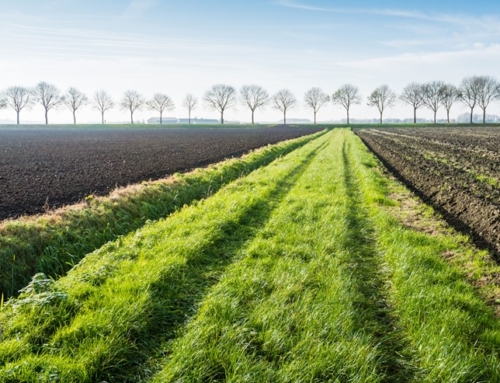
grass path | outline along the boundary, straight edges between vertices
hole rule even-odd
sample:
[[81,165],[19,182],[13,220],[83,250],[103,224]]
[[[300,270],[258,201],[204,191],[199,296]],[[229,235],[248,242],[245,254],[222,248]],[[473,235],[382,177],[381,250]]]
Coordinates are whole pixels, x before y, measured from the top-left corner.
[[107,197],[92,197],[87,200],[87,205],[72,206],[38,217],[3,221],[0,225],[0,295],[6,300],[12,296],[17,296],[19,290],[26,286],[36,273],[43,273],[52,278],[57,278],[66,273],[86,255],[121,235],[125,235],[140,228],[148,221],[163,218],[185,205],[207,197],[216,192],[225,185],[241,177],[306,144],[323,133],[316,134],[263,147],[239,158],[234,158],[185,174],[177,174],[167,179],[144,183],[117,190]]
[[84,259],[69,275],[55,282],[48,280],[36,281],[17,299],[9,301],[0,314],[1,333],[0,360],[4,365],[0,369],[0,380],[13,381],[36,381],[53,375],[64,381],[76,382],[111,381],[136,381],[141,374],[147,374],[146,359],[154,357],[156,341],[171,337],[175,329],[194,310],[206,287],[216,282],[219,274],[231,259],[234,252],[266,217],[274,202],[294,181],[325,142],[326,138],[320,138],[287,156],[233,183],[211,198],[186,208],[167,219],[147,226],[136,233],[107,245]]
[[376,160],[350,131],[338,129],[317,139],[281,159],[233,183],[211,197],[144,228],[93,253],[65,277],[55,282],[44,278],[33,281],[19,298],[11,301],[0,311],[0,381],[5,382],[402,382],[500,382],[500,323],[493,309],[467,279],[466,271],[446,261],[441,255],[463,243],[461,237],[435,235],[406,227],[394,210],[398,204],[389,197],[393,182],[380,173]]
[[397,353],[404,348],[393,329],[381,288],[378,262],[373,247],[372,232],[364,210],[359,208],[360,192],[345,158],[345,132],[337,131],[328,146],[316,156],[307,173],[303,174],[278,208],[274,210],[268,223],[240,254],[241,259],[230,267],[218,285],[214,287],[202,305],[197,317],[188,325],[183,335],[166,350],[170,355],[162,372],[155,377],[154,382],[248,381],[253,382],[311,382],[315,381],[404,382],[411,376],[407,365]]

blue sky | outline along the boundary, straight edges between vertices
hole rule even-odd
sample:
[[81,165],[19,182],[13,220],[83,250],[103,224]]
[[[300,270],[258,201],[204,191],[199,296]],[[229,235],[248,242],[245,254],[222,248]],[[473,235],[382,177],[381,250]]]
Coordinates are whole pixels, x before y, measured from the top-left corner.
[[[54,83],[63,91],[72,85],[91,95],[96,89],[107,89],[117,101],[126,89],[136,89],[147,97],[158,91],[169,94],[179,107],[169,114],[180,117],[185,114],[180,105],[185,94],[190,92],[200,97],[213,83],[228,83],[238,88],[245,84],[255,83],[263,86],[271,93],[287,87],[302,101],[304,92],[312,86],[321,86],[328,94],[344,83],[353,83],[359,87],[364,99],[376,86],[386,83],[398,92],[411,81],[425,82],[438,79],[457,84],[465,75],[486,74],[498,77],[500,57],[500,2],[480,0],[474,2],[456,1],[330,1],[308,0],[204,1],[122,0],[107,1],[86,0],[19,0],[3,3],[0,18],[0,62],[3,72],[0,88],[15,85],[31,86],[42,80]],[[352,110],[352,117],[376,118],[378,114],[363,103]],[[319,119],[338,119],[344,117],[340,107],[329,106],[319,114]],[[412,110],[401,104],[386,113],[387,117],[407,117]],[[270,108],[257,114],[257,120],[278,120],[280,114]],[[227,114],[228,119],[247,120],[249,115],[243,106]],[[66,109],[53,113],[53,122],[71,122],[71,116]],[[36,108],[24,114],[24,119],[42,120],[41,110]],[[100,117],[88,109],[81,113],[81,121],[95,121]],[[292,117],[310,117],[307,108],[300,107],[291,113]],[[110,115],[111,120],[127,120],[124,112],[115,109]],[[200,107],[195,114],[205,117],[217,117],[215,113]],[[0,111],[0,119],[12,119],[12,111]],[[137,114],[139,119],[149,117],[152,112],[145,111]],[[466,110],[458,106],[451,113],[456,115]],[[421,115],[430,118],[430,112],[422,110]],[[490,111],[500,114],[496,105]]]

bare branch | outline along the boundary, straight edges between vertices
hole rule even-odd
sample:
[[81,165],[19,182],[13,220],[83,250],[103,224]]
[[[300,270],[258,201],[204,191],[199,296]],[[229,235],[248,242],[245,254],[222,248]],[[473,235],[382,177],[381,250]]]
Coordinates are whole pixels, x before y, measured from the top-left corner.
[[384,110],[391,107],[395,104],[396,98],[396,93],[391,90],[387,85],[382,85],[374,90],[368,98],[368,106],[378,107],[377,108],[380,114],[380,123],[383,124],[383,114]]
[[217,110],[221,115],[221,124],[224,124],[224,111],[235,106],[237,102],[236,91],[232,86],[222,84],[218,84],[213,86],[210,90],[205,93],[204,100],[206,104],[210,109]]
[[284,123],[286,126],[286,117],[287,111],[293,108],[297,103],[295,96],[287,89],[282,89],[273,96],[271,100],[272,102],[273,108],[279,110],[283,113],[284,117]]
[[434,81],[427,84],[424,84],[422,89],[423,95],[423,104],[433,111],[434,115],[434,123],[437,124],[437,112],[442,103],[441,98],[442,100],[442,95],[445,85],[445,83],[441,81]]
[[162,124],[162,119],[163,113],[166,109],[170,111],[172,110],[176,107],[175,106],[172,100],[169,96],[160,93],[156,93],[150,101],[149,99],[146,103],[149,109],[152,110],[158,111],[160,114],[160,124]]
[[191,124],[191,114],[194,109],[196,109],[196,108],[198,104],[198,99],[194,96],[191,94],[187,94],[183,102],[182,106],[188,110],[189,124]]
[[441,98],[440,100],[442,107],[443,105],[447,112],[447,122],[450,123],[450,112],[451,108],[456,101],[460,98],[460,94],[457,88],[454,86],[450,84],[445,84],[442,89],[441,92]]
[[346,110],[347,114],[347,124],[351,123],[350,122],[350,107],[355,104],[360,104],[361,100],[359,94],[359,90],[355,85],[347,84],[340,87],[332,96],[332,102],[339,105],[343,106]]
[[498,92],[499,84],[493,77],[489,76],[480,76],[476,78],[477,83],[477,87],[478,105],[483,111],[483,124],[486,123],[486,110],[490,103],[494,100],[498,98]]
[[459,87],[460,101],[470,108],[470,123],[473,124],[473,114],[474,108],[478,105],[479,101],[479,97],[481,84],[480,76],[473,76],[471,77],[467,77],[463,79]]
[[94,94],[93,103],[94,108],[100,111],[102,120],[102,124],[106,123],[105,122],[104,117],[105,112],[113,108],[115,105],[110,95],[104,90],[99,90]]
[[411,83],[404,88],[401,95],[400,94],[400,99],[404,102],[412,106],[414,110],[414,123],[416,123],[417,117],[416,110],[424,104],[424,86],[420,84],[416,83]]
[[34,99],[31,91],[27,88],[19,86],[14,86],[6,89],[3,94],[5,105],[4,107],[8,105],[11,108],[16,112],[17,118],[17,124],[21,123],[20,122],[20,112],[25,108],[29,108],[33,103]]
[[243,86],[240,92],[242,104],[248,106],[251,111],[251,119],[253,125],[254,123],[254,114],[257,109],[262,108],[269,102],[269,94],[261,86],[255,85],[247,85]]
[[86,95],[75,88],[71,87],[63,97],[63,101],[66,106],[71,110],[73,114],[74,124],[76,124],[76,111],[83,106],[88,105],[89,101]]
[[38,83],[33,90],[33,95],[36,101],[42,105],[45,111],[45,123],[48,124],[48,113],[50,110],[59,106],[63,103],[63,98],[61,97],[59,89],[56,86],[43,82]]
[[330,101],[330,97],[319,88],[315,87],[309,90],[305,93],[304,100],[307,106],[313,109],[314,115],[314,124],[316,124],[316,117],[317,113],[326,103]]
[[130,112],[131,120],[131,124],[134,124],[133,117],[134,111],[141,110],[144,105],[146,101],[141,94],[133,90],[129,90],[125,92],[120,104],[122,110],[127,110]]

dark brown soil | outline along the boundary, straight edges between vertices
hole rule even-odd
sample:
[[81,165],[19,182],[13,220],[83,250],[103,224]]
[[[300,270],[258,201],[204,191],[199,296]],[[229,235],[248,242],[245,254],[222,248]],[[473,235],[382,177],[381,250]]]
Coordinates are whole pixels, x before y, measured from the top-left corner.
[[48,208],[53,208],[79,201],[90,194],[104,195],[116,187],[162,177],[239,155],[264,145],[302,136],[322,129],[313,127],[308,128],[278,126],[269,128],[198,128],[194,129],[164,128],[116,129],[42,129],[38,128],[0,129],[0,219],[42,212]]
[[463,232],[470,233],[477,244],[493,251],[498,258],[500,251],[500,130],[493,128],[478,128],[388,129],[360,129],[355,132],[363,141],[381,160],[386,166],[391,171],[427,202],[434,206],[450,223]]

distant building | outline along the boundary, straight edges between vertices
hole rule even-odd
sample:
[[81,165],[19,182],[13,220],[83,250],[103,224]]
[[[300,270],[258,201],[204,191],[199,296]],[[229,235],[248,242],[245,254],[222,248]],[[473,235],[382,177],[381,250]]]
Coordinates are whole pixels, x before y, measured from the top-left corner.
[[[163,117],[162,119],[162,123],[165,124],[176,124],[178,123],[178,119],[177,118],[169,117]],[[149,118],[147,121],[148,124],[160,124],[160,117],[151,117],[153,118]]]
[[[162,120],[162,124],[189,124],[189,119],[185,118],[177,119],[179,118],[171,117],[163,117]],[[219,120],[215,119],[193,118],[191,120],[191,124],[200,124],[204,125],[215,124],[219,124],[220,122]],[[147,120],[148,125],[149,124],[160,124],[160,118],[158,117],[152,117]]]
[[[221,122],[217,119],[212,119],[196,118],[192,118],[191,120],[191,124],[204,124],[202,125],[211,124],[218,124]],[[180,118],[182,119],[178,119],[178,123],[181,124],[189,124],[189,119],[187,118]]]

